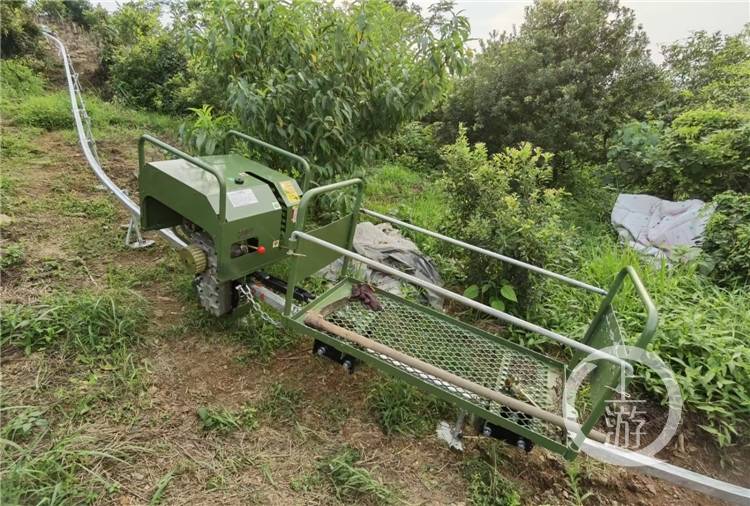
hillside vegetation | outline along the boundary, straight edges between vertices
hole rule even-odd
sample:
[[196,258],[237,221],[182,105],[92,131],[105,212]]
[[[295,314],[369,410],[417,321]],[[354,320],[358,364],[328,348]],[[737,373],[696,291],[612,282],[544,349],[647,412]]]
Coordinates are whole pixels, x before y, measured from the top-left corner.
[[[735,482],[745,481],[750,415],[750,24],[738,35],[700,32],[662,48],[664,64],[655,64],[632,11],[615,0],[535,1],[517,33],[492,34],[476,52],[468,48],[469,23],[454,6],[442,2],[427,10],[385,0],[339,3],[212,0],[182,3],[126,2],[111,14],[85,1],[2,1],[1,80],[2,312],[0,319],[2,356],[0,503],[57,504],[106,503],[126,498],[153,504],[192,500],[205,503],[336,503],[607,504],[652,500],[648,493],[615,485],[636,478],[583,459],[575,466],[537,454],[520,463],[514,450],[492,442],[477,442],[478,451],[455,456],[429,436],[438,420],[453,416],[445,404],[366,368],[350,379],[309,357],[309,345],[254,316],[240,321],[219,321],[202,314],[175,253],[162,244],[146,252],[133,252],[122,244],[127,214],[98,184],[79,152],[66,90],[59,86],[62,69],[37,28],[38,19],[91,42],[97,53],[82,55],[92,70],[81,76],[102,164],[118,184],[135,195],[136,139],[149,131],[194,154],[219,153],[224,132],[235,127],[309,158],[317,184],[357,176],[367,179],[367,207],[605,288],[624,265],[635,265],[659,310],[661,324],[650,348],[672,368],[686,403],[680,439],[668,448],[674,458],[686,464],[704,460],[712,473]],[[598,297],[421,236],[408,234],[438,265],[447,287],[570,336],[581,337],[598,307]],[[645,193],[669,199],[700,198],[715,205],[700,256],[667,266],[622,246],[608,223],[612,204],[620,192]],[[639,299],[629,285],[615,302],[625,335],[635,340],[644,322]],[[567,358],[564,350],[526,333],[500,328],[505,336],[553,356]],[[635,385],[652,403],[663,403],[664,384],[645,370]],[[321,202],[320,217],[347,207],[348,199],[344,194]],[[487,326],[475,312],[452,309],[460,319]],[[675,501],[704,501],[681,490]]]

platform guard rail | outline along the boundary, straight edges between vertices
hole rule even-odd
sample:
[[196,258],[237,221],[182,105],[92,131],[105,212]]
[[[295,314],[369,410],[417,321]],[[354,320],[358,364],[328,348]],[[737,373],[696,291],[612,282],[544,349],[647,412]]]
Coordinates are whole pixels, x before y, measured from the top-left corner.
[[[602,367],[595,379],[603,386],[592,399],[593,404],[590,416],[582,424],[580,433],[592,437],[595,424],[601,416],[606,402],[620,378],[622,369],[628,375],[632,374],[632,367],[628,362],[587,343],[586,338],[615,336],[615,340],[596,343],[604,347],[609,344],[622,344],[618,329],[602,329],[603,316],[611,312],[611,302],[627,275],[631,278],[640,295],[648,316],[639,344],[645,346],[654,334],[657,321],[656,310],[634,271],[626,268],[618,277],[610,292],[556,273],[519,261],[372,211],[360,209],[364,185],[361,179],[352,179],[306,191],[300,204],[296,226],[291,236],[294,259],[290,270],[284,315],[288,325],[298,332],[316,333],[315,329],[305,328],[304,314],[310,306],[304,307],[295,315],[291,314],[294,287],[305,272],[314,272],[316,268],[306,268],[306,263],[315,262],[316,255],[309,253],[310,244],[344,258],[341,275],[346,278],[350,261],[354,260],[380,271],[522,329],[546,337],[571,348],[580,356],[588,356],[592,359],[605,361],[614,367]],[[359,212],[372,217],[414,230],[499,260],[506,261],[602,296],[603,300],[583,342],[568,337],[489,306],[361,255],[353,251],[352,242]],[[346,233],[329,240],[321,236],[328,225],[309,231],[305,229],[309,206],[319,195],[355,187],[356,195],[353,211],[342,219],[348,226]],[[496,421],[510,430],[520,433],[534,441],[569,457],[575,454],[583,438],[568,442],[566,448],[552,437],[547,437],[518,424],[498,417]],[[522,401],[525,405],[519,407],[526,415],[533,411],[537,417],[558,427],[565,426],[559,414],[541,410]],[[372,356],[345,344],[347,350],[364,360],[373,360]],[[465,407],[488,417],[493,414],[477,408],[477,402],[469,402]],[[474,394],[484,387],[473,382],[468,382]],[[458,395],[447,395],[454,404],[461,404],[462,400]],[[378,362],[378,368],[386,368],[397,374],[398,370]],[[567,376],[567,369],[561,365],[561,376]],[[321,332],[315,336],[325,341],[326,336]],[[446,397],[445,393],[435,389],[434,393]],[[320,310],[319,301],[311,305]],[[497,342],[497,337],[482,336]],[[450,371],[443,371],[445,375],[454,377]],[[449,318],[443,314],[434,318]],[[428,309],[419,309],[429,315]],[[523,353],[533,353],[523,349]]]

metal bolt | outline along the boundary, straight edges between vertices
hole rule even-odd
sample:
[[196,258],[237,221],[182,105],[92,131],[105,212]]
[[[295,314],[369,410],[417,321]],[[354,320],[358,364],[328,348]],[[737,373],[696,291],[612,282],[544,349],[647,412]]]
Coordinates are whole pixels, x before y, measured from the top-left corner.
[[526,444],[524,439],[523,438],[519,438],[517,442],[517,445],[520,450],[525,451],[526,451]]
[[353,369],[353,364],[351,360],[347,359],[342,363],[342,364],[344,368],[347,372],[352,373]]
[[485,424],[482,431],[483,435],[487,437],[491,437],[492,435],[492,428],[487,424]]
[[327,349],[326,346],[320,346],[317,350],[316,352],[318,356],[323,357],[327,353]]

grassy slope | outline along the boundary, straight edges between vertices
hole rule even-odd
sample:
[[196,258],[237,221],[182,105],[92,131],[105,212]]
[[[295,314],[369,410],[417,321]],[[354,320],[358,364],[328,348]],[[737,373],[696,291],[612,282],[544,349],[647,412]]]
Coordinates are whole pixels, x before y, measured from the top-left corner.
[[[382,386],[383,378],[368,368],[349,378],[329,363],[309,358],[310,343],[292,339],[258,322],[222,323],[203,316],[190,294],[190,278],[179,270],[176,255],[162,244],[148,251],[132,252],[121,245],[126,214],[103,192],[78,152],[77,140],[66,119],[67,103],[64,94],[37,89],[11,96],[5,88],[2,105],[3,212],[15,220],[3,230],[3,249],[2,418],[2,502],[52,499],[51,503],[118,502],[281,503],[379,502],[399,498],[409,503],[497,500],[512,504],[518,489],[527,504],[555,503],[573,488],[559,460],[540,451],[521,459],[513,449],[487,441],[471,441],[468,453],[458,457],[426,434],[434,420],[423,420],[423,411],[434,410],[417,392],[395,385]],[[175,122],[169,118],[126,110],[90,98],[102,162],[117,183],[135,192],[135,139],[145,129],[169,138]],[[368,205],[434,229],[442,218],[442,197],[430,180],[399,167],[384,166],[370,179]],[[583,460],[582,485],[603,497],[630,503],[648,492],[610,487],[620,474]],[[386,431],[407,434],[386,436],[376,422],[387,416]],[[695,500],[691,494],[679,491],[674,503]],[[417,436],[409,434],[416,424],[426,428]]]
[[404,220],[432,230],[438,229],[446,213],[445,197],[439,186],[434,180],[435,174],[420,174],[396,165],[387,164],[373,170],[368,178],[367,187],[366,206],[376,211],[398,217]]

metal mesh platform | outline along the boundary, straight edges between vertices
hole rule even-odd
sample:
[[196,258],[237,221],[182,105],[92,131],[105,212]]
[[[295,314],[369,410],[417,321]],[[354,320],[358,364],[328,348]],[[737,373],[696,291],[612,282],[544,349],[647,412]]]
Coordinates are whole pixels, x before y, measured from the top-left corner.
[[[560,413],[563,371],[532,353],[495,340],[442,314],[438,314],[388,294],[379,295],[384,310],[375,312],[358,300],[343,300],[331,306],[332,310],[324,317],[328,321],[478,384],[506,394],[554,413]],[[453,394],[461,396],[483,409],[510,420],[555,441],[562,441],[561,430],[554,426],[490,401],[442,380],[370,350],[365,350],[397,367],[407,373]]]

